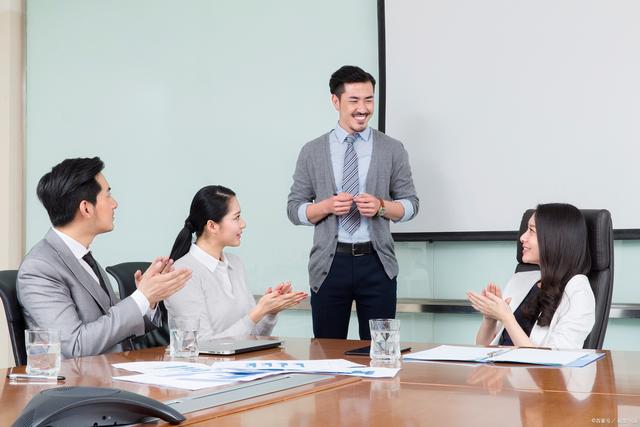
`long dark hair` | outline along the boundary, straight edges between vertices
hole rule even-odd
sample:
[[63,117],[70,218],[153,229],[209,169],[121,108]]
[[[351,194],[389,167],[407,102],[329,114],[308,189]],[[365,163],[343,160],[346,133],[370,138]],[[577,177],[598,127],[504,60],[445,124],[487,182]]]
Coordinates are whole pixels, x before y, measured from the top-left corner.
[[233,191],[225,187],[217,185],[212,185],[201,188],[195,195],[192,201],[189,215],[185,221],[182,229],[176,238],[170,254],[171,259],[176,260],[188,253],[192,242],[192,236],[194,232],[198,238],[201,235],[208,221],[220,222],[228,212],[228,200],[236,195]]
[[541,284],[540,290],[531,305],[523,308],[524,313],[530,316],[535,316],[539,313],[537,321],[540,326],[548,326],[558,306],[567,283],[572,277],[578,274],[587,274],[590,270],[591,264],[586,223],[584,217],[578,208],[569,204],[552,203],[538,205],[535,212],[536,231],[540,256]]

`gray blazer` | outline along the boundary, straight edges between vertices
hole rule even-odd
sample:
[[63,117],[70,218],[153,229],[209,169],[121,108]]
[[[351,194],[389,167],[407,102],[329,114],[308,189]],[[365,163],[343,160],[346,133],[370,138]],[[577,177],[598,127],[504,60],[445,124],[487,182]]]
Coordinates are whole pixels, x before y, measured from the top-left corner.
[[[408,199],[412,204],[414,209],[413,217],[418,213],[419,201],[413,183],[408,155],[401,142],[390,137],[381,132],[372,129],[373,148],[371,161],[366,181],[367,193],[388,200]],[[287,204],[287,213],[291,222],[296,225],[301,225],[298,215],[298,208],[304,203],[325,199],[337,192],[331,159],[329,143],[330,132],[304,145],[299,155]],[[330,215],[315,225],[313,244],[310,254],[309,271],[311,289],[317,292],[322,284],[330,268],[338,241],[338,222],[336,216]],[[370,229],[372,243],[387,274],[391,278],[396,277],[398,273],[398,265],[395,256],[392,237],[390,231],[388,219],[375,216],[371,218]]]
[[[142,316],[134,300],[130,297],[120,301],[111,288],[108,277],[101,266],[100,271],[109,291],[108,297],[97,281],[86,271],[63,241],[53,230],[49,230],[44,239],[37,243],[25,257],[19,269],[17,281],[17,293],[28,328],[56,328],[61,330],[61,354],[66,358],[126,350],[129,337],[143,335],[146,329],[153,327],[146,316]],[[127,339],[127,344],[121,345]]]

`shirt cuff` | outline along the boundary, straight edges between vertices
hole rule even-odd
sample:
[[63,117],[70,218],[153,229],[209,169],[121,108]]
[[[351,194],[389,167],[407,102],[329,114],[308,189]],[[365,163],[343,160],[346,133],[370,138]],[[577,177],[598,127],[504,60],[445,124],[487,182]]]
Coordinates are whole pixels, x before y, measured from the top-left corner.
[[277,321],[277,317],[279,313],[274,313],[276,314],[269,314],[265,315],[263,319],[268,323],[271,324],[275,324]]
[[244,316],[244,320],[245,324],[246,325],[252,330],[256,325],[257,323],[253,321],[249,315],[250,314],[248,314]]
[[300,221],[303,225],[313,225],[308,219],[306,212],[307,208],[311,203],[307,202],[299,206],[298,211],[298,217]]
[[[141,291],[137,290],[131,294],[131,296],[140,310],[142,317],[150,311],[150,303]],[[155,313],[155,309],[153,309],[152,313]],[[153,318],[151,315],[148,317]]]
[[[157,322],[153,322],[154,319],[157,311],[158,309],[158,305],[157,303],[155,308],[151,308],[149,305],[149,308],[146,313],[147,317],[155,324]],[[168,328],[168,325],[167,326]]]
[[404,209],[404,216],[397,221],[394,222],[405,222],[409,220],[413,217],[414,213],[414,209],[412,203],[407,199],[401,199],[399,200],[395,200],[395,201],[400,203],[403,205]]

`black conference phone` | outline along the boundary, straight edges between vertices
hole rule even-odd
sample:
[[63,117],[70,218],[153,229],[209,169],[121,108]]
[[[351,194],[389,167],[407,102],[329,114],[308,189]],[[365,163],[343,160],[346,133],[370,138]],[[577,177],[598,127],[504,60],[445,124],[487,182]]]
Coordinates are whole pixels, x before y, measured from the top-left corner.
[[37,427],[41,426],[86,427],[121,426],[149,422],[155,418],[159,418],[172,424],[178,424],[186,419],[183,415],[174,409],[160,402],[138,394],[113,388],[83,387],[60,387],[42,391],[32,399],[15,422],[12,427]]

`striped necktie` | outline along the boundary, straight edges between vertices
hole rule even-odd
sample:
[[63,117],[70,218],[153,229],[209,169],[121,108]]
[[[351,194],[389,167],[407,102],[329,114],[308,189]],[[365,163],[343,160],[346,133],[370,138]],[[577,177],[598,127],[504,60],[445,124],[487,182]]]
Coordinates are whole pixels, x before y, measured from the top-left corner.
[[[344,139],[347,146],[345,153],[342,184],[342,191],[351,194],[356,197],[359,193],[358,159],[354,147],[354,143],[358,134],[350,134]],[[350,210],[347,214],[340,217],[340,225],[347,233],[352,234],[359,228],[361,221],[361,216],[354,201]]]

